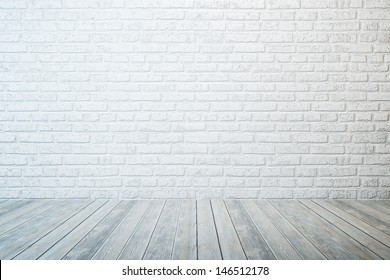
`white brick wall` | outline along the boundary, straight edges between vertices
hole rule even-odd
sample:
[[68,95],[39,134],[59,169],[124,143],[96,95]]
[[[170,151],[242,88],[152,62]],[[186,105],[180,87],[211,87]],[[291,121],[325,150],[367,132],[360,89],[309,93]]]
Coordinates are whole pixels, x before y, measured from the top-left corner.
[[390,71],[390,0],[83,0],[0,0],[0,198],[297,198],[390,198]]

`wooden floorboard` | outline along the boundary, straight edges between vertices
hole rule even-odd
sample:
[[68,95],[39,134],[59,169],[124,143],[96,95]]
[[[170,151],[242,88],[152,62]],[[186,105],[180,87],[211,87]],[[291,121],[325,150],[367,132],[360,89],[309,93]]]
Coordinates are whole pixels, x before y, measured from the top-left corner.
[[328,202],[344,211],[349,214],[375,228],[388,235],[390,235],[390,223],[387,222],[388,218],[387,216],[383,216],[381,220],[378,217],[378,213],[365,205],[364,204],[360,205],[355,201],[350,202],[348,201],[328,201]]
[[[82,201],[74,201],[70,202],[64,201],[61,203],[54,206],[60,210],[58,211],[47,211],[42,213],[35,218],[22,225],[24,226],[19,228],[18,233],[13,233],[21,236],[18,240],[1,249],[0,255],[0,259],[9,259],[14,257],[47,234],[54,229],[67,220],[75,214],[81,209],[86,206],[86,203]],[[23,234],[27,232],[27,236]]]
[[120,202],[116,201],[111,201],[107,202],[103,201],[101,202],[99,201],[101,205],[97,210],[93,209],[89,210],[96,210],[90,213],[90,215],[80,224],[59,241],[52,247],[42,255],[38,259],[62,259],[76,244],[82,240],[84,236],[88,234],[94,227],[100,221]]
[[[374,201],[375,203],[372,204],[379,205],[383,205],[389,208],[387,208],[390,212],[390,199],[386,199],[388,200],[380,200]],[[374,202],[372,201],[370,201],[372,202]]]
[[181,205],[178,223],[175,242],[172,254],[172,259],[177,260],[197,260],[197,246],[196,209],[196,200],[182,200]]
[[338,243],[352,254],[358,259],[381,259],[380,257],[361,244],[341,230],[336,227],[325,218],[321,216],[308,206],[299,201],[301,206],[298,210],[304,214],[306,219],[326,233],[329,236]]
[[327,235],[325,231],[322,230],[322,227],[318,227],[310,221],[299,207],[299,202],[287,200],[283,201],[273,201],[272,205],[289,220],[291,224],[317,248],[321,251],[323,255],[330,259],[342,259],[346,260],[353,259],[357,258],[346,250],[335,241]]
[[1,199],[0,201],[0,205],[8,201],[10,200],[7,200],[3,199],[5,200]]
[[375,203],[368,201],[356,201],[357,203],[361,205],[362,204],[366,206],[368,208],[375,212],[375,216],[380,218],[382,220],[388,224],[390,224],[390,205],[386,206],[386,205],[382,203],[384,201],[375,201]]
[[232,218],[233,223],[236,230],[240,239],[242,245],[246,253],[246,255],[249,260],[260,259],[275,259],[275,255],[274,255],[266,242],[261,234],[253,223],[251,219],[240,202],[236,200],[234,201],[226,201],[227,207]]
[[0,217],[4,217],[6,214],[11,212],[15,209],[18,209],[22,207],[25,205],[33,202],[33,200],[22,200],[18,201],[8,200],[9,201],[4,201],[4,203],[0,204]]
[[331,207],[331,206],[330,202],[324,201],[317,201],[315,202],[324,208],[327,209],[338,216],[342,219],[349,222],[351,224],[360,230],[364,232],[372,237],[390,248],[390,237],[386,234],[357,218],[340,209],[335,207]]
[[221,200],[213,200],[211,206],[212,204],[212,211],[214,216],[216,227],[218,237],[221,250],[222,258],[229,260],[235,260],[246,259],[245,253],[230,217],[230,216],[223,201]]
[[1,217],[0,222],[0,235],[13,228],[24,223],[30,219],[36,216],[50,208],[55,206],[56,201],[34,201],[33,203],[25,204],[21,205],[20,208],[16,209],[7,215]]
[[[30,215],[27,219],[17,226],[10,226],[8,224],[4,225],[1,229],[0,242],[0,250],[3,251],[3,249],[7,247],[12,246],[12,243],[23,237],[30,234],[31,226],[33,229],[36,224],[40,224],[45,221],[45,214],[51,215],[50,211],[46,211],[49,209],[59,205],[60,203],[57,201],[52,201],[44,204],[38,213],[34,212],[30,212],[32,217],[30,220]],[[56,213],[53,210],[52,213]]]
[[138,225],[142,218],[146,213],[146,211],[150,205],[150,201],[138,201],[132,208],[126,216],[119,224],[98,250],[92,258],[98,260],[100,259],[115,260],[117,259],[125,246],[127,242],[133,234]]
[[58,227],[43,237],[39,240],[32,244],[22,252],[15,257],[15,259],[37,259],[41,256],[58,242],[73,231],[76,227],[82,223],[95,211],[100,207],[101,207],[104,201],[91,201],[88,205]]
[[127,242],[119,256],[118,259],[138,260],[142,259],[144,255],[157,223],[160,216],[163,208],[165,204],[165,201],[157,200],[151,203],[148,209],[132,235]]
[[199,200],[197,203],[197,224],[198,246],[198,259],[205,260],[217,260],[222,259],[222,256],[219,244],[219,242],[212,211],[210,201],[206,200]]
[[146,259],[150,260],[163,259],[185,260],[240,259],[258,260],[263,259],[282,259],[286,260],[305,259],[309,260],[320,259],[390,259],[390,201],[322,200],[151,200],[0,200],[0,259],[55,259],[80,260],[84,259],[107,260],[121,259],[134,260]]
[[328,207],[328,209],[321,207],[319,203],[305,200],[301,202],[303,203],[329,222],[334,226],[338,228],[357,241],[363,246],[375,253],[377,255],[384,259],[390,259],[390,252],[389,247],[381,243],[347,221],[344,220],[330,211],[331,207]]
[[166,202],[163,210],[160,217],[155,229],[151,237],[150,241],[143,257],[143,259],[150,260],[164,260],[171,259],[177,229],[177,225],[180,212],[180,200],[172,200]]
[[274,255],[277,259],[286,260],[297,260],[302,258],[294,248],[272,222],[264,213],[253,200],[244,200],[242,202],[246,211],[267,243]]
[[92,258],[107,238],[118,225],[129,211],[133,207],[135,203],[134,201],[122,201],[102,220],[70,251],[65,255],[63,259],[76,259],[87,260]]
[[326,257],[310,242],[280,213],[267,201],[257,201],[259,207],[267,216],[274,224],[289,242],[303,259],[313,260],[317,260],[326,259]]

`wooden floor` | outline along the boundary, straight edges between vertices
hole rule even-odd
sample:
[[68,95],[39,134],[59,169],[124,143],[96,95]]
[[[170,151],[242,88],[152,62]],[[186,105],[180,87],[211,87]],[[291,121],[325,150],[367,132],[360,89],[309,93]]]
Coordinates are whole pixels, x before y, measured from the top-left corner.
[[185,259],[312,259],[390,259],[390,201],[312,200],[145,200],[108,201],[98,200],[93,201],[75,200],[0,200],[0,259]]

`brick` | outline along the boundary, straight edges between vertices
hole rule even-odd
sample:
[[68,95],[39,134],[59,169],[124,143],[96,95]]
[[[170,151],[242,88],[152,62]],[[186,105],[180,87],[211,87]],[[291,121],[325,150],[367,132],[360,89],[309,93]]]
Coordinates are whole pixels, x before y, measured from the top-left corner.
[[386,166],[364,166],[358,168],[358,173],[359,175],[368,176],[389,176],[390,174],[390,169]]
[[267,0],[266,3],[267,7],[271,9],[293,9],[300,8],[300,1],[298,0],[285,1],[281,0]]
[[241,148],[239,145],[231,144],[225,144],[221,145],[215,145],[208,148],[210,154],[240,154],[241,150]]
[[27,0],[20,0],[16,1],[10,0],[2,0],[0,4],[0,8],[7,9],[22,9],[27,8]]
[[295,156],[287,155],[289,156],[283,155],[279,155],[277,156],[267,156],[266,159],[266,163],[271,166],[282,166],[297,165],[300,163],[299,156]]
[[325,10],[327,11],[323,11],[319,12],[318,17],[319,20],[349,20],[356,19],[357,15],[357,12],[354,10],[345,10],[347,11],[341,10]]
[[293,141],[299,143],[327,143],[328,139],[327,135],[323,135],[307,134],[296,134],[294,135],[293,136]]
[[195,164],[198,165],[225,165],[229,164],[230,160],[230,156],[226,156],[212,155],[213,156],[207,155],[196,155],[195,160]]
[[[258,21],[260,16],[258,12],[248,12],[234,11],[232,12],[227,12],[226,15],[226,19],[231,20],[235,20],[242,21],[240,20],[252,21]],[[211,19],[216,19],[216,17],[215,17]],[[212,18],[207,18],[210,19]],[[220,17],[219,18],[220,20]]]
[[[390,15],[383,9],[365,9],[361,11],[360,12],[358,16],[359,19],[368,20],[386,20],[390,19]],[[368,0],[367,2],[369,2]]]
[[289,144],[290,145],[283,145],[276,147],[276,153],[279,154],[307,154],[309,153],[310,147],[306,145],[299,145],[295,144],[294,146]]
[[370,1],[366,1],[365,3],[365,7],[370,8],[390,8],[390,3],[386,0],[374,0]]
[[332,167],[326,167],[322,168],[318,168],[318,176],[323,177],[337,177],[352,176],[356,175],[356,168],[352,167],[336,167],[338,168]]
[[269,144],[268,145],[264,144],[260,145],[243,146],[243,153],[246,154],[273,154],[275,150],[275,147]]
[[346,151],[345,150],[343,146],[333,146],[329,145],[325,146],[314,145],[310,147],[310,152],[314,154],[342,154]]
[[335,8],[337,7],[337,2],[336,0],[318,1],[305,0],[301,0],[301,7],[305,9],[308,8],[318,9]]
[[222,176],[223,172],[223,169],[221,168],[216,167],[210,168],[192,167],[187,169],[186,174],[190,176],[205,177]]
[[329,193],[329,197],[332,199],[356,199],[357,197],[357,191],[355,190],[331,190]]
[[345,111],[345,104],[343,103],[337,103],[333,102],[331,103],[320,103],[314,104],[313,109],[315,111]]
[[54,189],[44,189],[30,190],[26,189],[28,190],[22,190],[21,197],[25,199],[53,199],[56,197],[56,193]]
[[183,167],[179,166],[165,166],[163,167],[153,167],[153,174],[156,176],[183,176],[185,172],[185,170]]
[[259,42],[270,43],[290,43],[293,41],[293,37],[292,34],[286,33],[281,33],[277,34],[261,34],[259,37]]

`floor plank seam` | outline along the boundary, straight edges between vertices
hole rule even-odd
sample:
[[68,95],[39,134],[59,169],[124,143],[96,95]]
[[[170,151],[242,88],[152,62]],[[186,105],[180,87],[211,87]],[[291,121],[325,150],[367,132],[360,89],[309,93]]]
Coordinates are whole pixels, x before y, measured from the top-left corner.
[[212,205],[211,200],[209,200],[209,205],[211,210],[213,221],[214,228],[216,233],[218,244],[219,249],[221,256],[222,260],[224,260],[223,252],[222,251],[221,247],[220,240],[219,236],[218,231],[215,220],[215,217]]
[[329,258],[312,242],[308,239],[306,235],[305,235],[292,223],[288,217],[287,217],[282,213],[270,202],[269,202],[271,206],[285,218],[289,224],[295,228],[302,236],[304,238],[313,246],[327,259]]
[[275,254],[275,252],[267,241],[266,239],[257,226],[252,217],[247,210],[247,208],[243,205],[241,199],[240,202],[242,205],[242,206],[250,219],[255,226],[257,230],[262,237],[264,241],[268,247],[270,251],[271,251],[275,258],[276,260],[277,258]]
[[173,244],[170,255],[170,259],[173,259],[173,254],[175,249],[175,245],[176,241],[175,243],[178,233],[179,227],[180,215],[182,211],[182,206],[183,202],[181,200],[180,205],[177,221],[176,222],[175,235]]
[[199,201],[195,200],[195,209],[196,225],[196,260],[199,260],[199,251],[198,247],[199,249],[198,242],[198,202]]
[[242,242],[239,237],[236,227],[232,219],[230,212],[229,213],[227,206],[226,207],[226,202],[224,199],[224,205],[226,209],[229,216],[230,220],[232,224],[236,234],[238,238],[238,240],[244,253],[246,259],[248,260],[248,257],[244,249]]
[[104,242],[102,242],[101,246],[97,249],[91,257],[91,259],[94,259],[95,255],[97,254],[100,249],[101,248],[102,248],[109,238],[113,235],[115,231],[121,223],[131,211],[135,206],[137,203],[137,201],[135,201],[129,208],[125,214],[124,214],[122,219],[118,222],[109,235],[105,238]]
[[[85,237],[98,225],[101,221],[105,219],[109,213],[119,205],[119,203],[117,203],[114,207],[113,209],[112,209],[102,218],[87,232],[79,239],[79,241],[75,243],[71,249],[69,249],[69,251],[65,253],[63,257],[61,258],[62,260],[65,259],[68,254],[81,242],[82,242]],[[96,212],[97,211],[93,212],[96,213]]]
[[156,222],[153,229],[148,241],[147,246],[146,246],[143,254],[141,258],[143,261],[144,259],[144,258],[150,244],[150,242],[160,219],[166,205],[167,201],[165,200],[164,199],[164,203],[160,211],[157,220],[156,218]]
[[[338,213],[333,213],[341,219],[348,223],[352,226],[356,228],[358,230],[366,234],[372,238],[379,242],[390,249],[390,245],[389,247],[388,245],[383,243],[384,242],[380,240],[376,237],[368,233],[364,228],[360,228],[355,225],[357,224],[351,223],[351,220],[348,221],[348,220],[341,217],[339,217],[341,216],[336,214]],[[363,221],[361,221],[362,225],[363,223],[365,227],[371,227],[371,226]],[[342,210],[337,207],[336,208],[345,213],[346,216],[353,216]],[[359,218],[358,220],[360,220]]]
[[[347,235],[352,239],[353,239],[367,249],[371,251],[376,255],[382,259],[384,258],[382,257],[375,252],[370,249],[370,247],[367,247],[367,245],[358,240],[354,237],[348,232],[347,232],[341,228],[339,227],[341,226],[334,225],[335,224],[331,221],[327,220],[331,223],[336,227]],[[356,229],[354,226],[343,219],[342,219],[334,213],[328,210],[320,205],[314,201],[313,201],[317,206],[321,208],[325,211],[335,216],[343,222],[348,224]],[[357,230],[361,232],[360,229],[357,228]],[[315,212],[319,215],[321,215],[317,212]],[[364,232],[361,233],[365,234]]]
[[94,211],[91,213],[84,219],[71,230],[65,235],[55,243],[48,249],[40,255],[37,259],[40,259],[55,246],[65,238],[71,234],[75,230],[83,223],[88,219],[97,211],[103,207],[109,201],[107,201],[100,206]]
[[[95,229],[99,226],[100,226],[103,221],[120,206],[121,202],[120,200],[104,217],[97,221],[95,225],[91,227],[89,231],[85,233],[85,234],[73,247],[73,248],[69,250],[70,251],[66,253],[63,258],[67,258],[68,255],[80,244],[85,241],[89,234]],[[95,254],[97,251],[96,249]],[[115,229],[114,227],[113,231]],[[102,245],[101,243],[100,247]]]
[[22,251],[20,252],[11,259],[14,259],[21,254],[30,248],[35,244],[47,236],[52,232],[63,225],[64,224],[75,216],[81,211],[87,207],[92,203],[92,201],[86,204],[80,209],[79,209],[72,215],[65,220],[60,223],[60,224],[53,228],[44,235],[42,236],[34,242],[32,243]]
[[123,253],[125,248],[127,247],[131,239],[134,235],[136,231],[146,214],[148,210],[151,206],[151,202],[150,201],[145,211],[140,218],[136,226],[135,227],[134,231],[130,234],[121,250],[117,256],[116,259],[118,260]]
[[[321,216],[312,209],[307,206],[304,204],[299,200],[298,199],[298,204],[299,202],[301,206],[307,209],[306,211],[308,211],[312,213],[313,215],[318,216],[319,219],[322,219],[328,223],[331,224],[326,218]],[[333,228],[337,230],[341,233],[349,237],[351,241],[356,243],[359,244],[360,247],[361,245],[359,242],[348,235],[343,231],[337,227],[333,225],[332,229]],[[355,253],[348,249],[344,247],[345,251],[346,250],[352,255],[356,257],[356,259],[359,259],[359,256]],[[339,243],[340,241],[340,240],[330,237],[334,240]],[[369,251],[373,254],[376,255],[373,252]],[[365,248],[364,245],[363,248]]]

